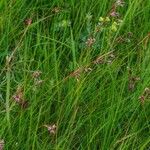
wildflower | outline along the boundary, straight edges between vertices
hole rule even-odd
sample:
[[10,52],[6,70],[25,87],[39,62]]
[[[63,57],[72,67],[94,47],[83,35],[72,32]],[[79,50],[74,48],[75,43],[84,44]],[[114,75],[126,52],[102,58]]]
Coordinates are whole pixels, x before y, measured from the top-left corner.
[[35,86],[38,86],[40,85],[45,81],[41,80],[35,80]]
[[44,127],[46,127],[48,129],[49,133],[54,135],[55,133],[56,135],[56,131],[57,127],[54,123],[53,125],[44,125]]
[[79,78],[82,72],[83,72],[83,68],[81,67],[79,68],[71,73],[70,73],[69,77],[74,77],[78,80],[76,81],[79,81]]
[[111,27],[111,31],[116,32],[117,30],[117,26],[113,25]]
[[23,97],[23,91],[22,87],[18,87],[16,92],[14,96],[13,97],[16,102],[20,102],[20,101]]
[[131,80],[130,79],[128,86],[129,91],[133,91],[135,88],[135,83]]
[[101,16],[99,19],[100,22],[103,22],[104,20],[103,16],[102,18]]
[[96,33],[100,31],[100,29],[97,25],[95,28],[95,31]]
[[149,98],[150,98],[150,88],[146,87],[144,90],[143,94],[139,97],[140,100],[143,105],[145,101],[145,100]]
[[59,25],[62,27],[67,27],[71,25],[71,22],[68,20],[62,20],[61,24]]
[[59,7],[54,7],[51,11],[52,13],[56,13],[55,14],[60,12],[61,10],[61,8]]
[[106,22],[110,22],[110,18],[108,17],[106,17],[105,20]]
[[99,18],[99,22],[110,22],[110,18],[108,17],[105,18],[101,17]]
[[111,31],[116,32],[117,30],[117,26],[118,26],[117,22],[113,22],[113,24],[111,26]]
[[71,73],[70,73],[68,77],[64,79],[68,79],[70,77],[74,77],[78,80],[76,81],[79,81],[79,79],[82,73],[87,73],[92,71],[92,68],[88,67],[81,67],[77,69]]
[[127,34],[128,38],[130,38],[134,35],[133,34],[132,32],[128,32]]
[[118,23],[114,21],[113,24],[115,26],[119,25],[118,24]]
[[112,11],[110,14],[111,17],[119,17],[119,13],[115,11]]
[[129,91],[133,91],[135,88],[135,86],[137,82],[138,81],[141,79],[138,77],[133,77],[129,76],[129,82],[128,87]]
[[28,104],[28,103],[25,99],[24,101],[24,96],[22,87],[18,87],[16,92],[15,93],[12,97],[15,102],[19,104],[22,108],[27,108]]
[[123,7],[125,3],[123,0],[117,0],[115,4],[117,5],[115,6],[119,6]]
[[5,144],[4,140],[0,140],[0,150],[3,150],[4,148],[4,144]]
[[13,95],[13,99],[18,103],[20,102],[21,98],[19,95]]
[[44,81],[40,79],[40,77],[42,73],[41,71],[37,70],[38,71],[34,71],[32,75],[34,84],[32,85],[34,85],[33,90],[35,91],[37,88],[37,86],[40,86]]
[[96,39],[91,37],[87,39],[86,44],[89,48],[90,47],[95,43]]
[[139,97],[139,99],[143,105],[144,101],[145,103],[145,96],[143,95]]
[[29,25],[28,26],[32,24],[32,19],[30,18],[25,20],[25,25]]
[[38,71],[33,72],[32,77],[35,78],[41,77],[39,76],[43,73],[42,72],[38,70]]

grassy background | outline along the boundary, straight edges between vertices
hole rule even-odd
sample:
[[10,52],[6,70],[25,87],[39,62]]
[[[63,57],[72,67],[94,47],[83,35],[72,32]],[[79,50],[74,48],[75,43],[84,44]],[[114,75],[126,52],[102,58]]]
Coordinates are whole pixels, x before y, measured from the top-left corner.
[[[54,149],[61,150],[71,150],[75,149],[84,150],[94,150],[101,149],[103,150],[116,149],[126,150],[133,149],[149,150],[150,146],[150,102],[148,93],[143,102],[139,99],[146,87],[150,87],[150,65],[149,61],[150,49],[149,39],[150,19],[150,4],[149,0],[126,0],[124,6],[117,9],[123,22],[118,28],[116,32],[111,32],[107,29],[99,33],[93,34],[95,27],[99,23],[99,18],[107,16],[114,2],[113,0],[83,0],[79,1],[73,0],[68,1],[56,0],[52,1],[48,0],[0,0],[0,98],[0,139],[4,139],[5,143],[5,149],[14,150],[50,150]],[[29,105],[26,109],[22,109],[12,98],[18,86],[22,86],[24,98],[28,101]],[[115,57],[112,63],[92,64],[91,62],[100,55],[107,55],[112,50]],[[87,66],[93,70],[87,73],[81,73],[80,77],[77,81],[75,76],[68,76],[71,72],[79,68]],[[38,70],[42,72],[40,79],[44,81],[40,86],[35,85],[32,73]],[[43,125],[50,125],[56,123],[57,129],[55,135],[50,134]],[[92,47],[87,47],[86,40],[92,36],[96,40]],[[23,23],[28,18],[32,18],[32,24],[28,26]],[[55,7],[59,7],[62,10],[58,13],[52,12]],[[134,77],[138,77],[141,79],[135,83],[130,80]],[[123,37],[123,42],[117,42],[118,37]],[[128,89],[131,84],[136,86],[133,90]],[[112,23],[115,19],[110,18]],[[91,13],[92,18],[88,19]],[[133,33],[130,38],[129,33]],[[11,58],[10,62],[7,61]]]

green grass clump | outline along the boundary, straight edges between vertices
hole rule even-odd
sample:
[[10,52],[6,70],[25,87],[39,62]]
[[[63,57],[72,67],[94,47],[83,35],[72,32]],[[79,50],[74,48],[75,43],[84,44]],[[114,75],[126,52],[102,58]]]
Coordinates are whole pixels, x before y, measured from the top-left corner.
[[150,144],[150,68],[150,26],[149,22],[150,18],[150,2],[147,0],[128,0],[124,1],[96,0],[85,0],[78,1],[74,0],[66,1],[56,0],[52,1],[46,0],[1,0],[0,3],[0,100],[0,150],[2,146],[10,150],[50,150],[54,149],[59,150],[109,150],[113,149],[126,150],[150,150]]

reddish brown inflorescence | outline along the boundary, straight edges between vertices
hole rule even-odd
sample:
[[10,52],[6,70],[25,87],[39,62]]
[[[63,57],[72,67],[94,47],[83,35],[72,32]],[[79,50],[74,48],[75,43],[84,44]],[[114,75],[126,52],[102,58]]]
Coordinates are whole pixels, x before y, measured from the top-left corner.
[[23,88],[22,87],[18,87],[15,93],[12,97],[15,102],[19,104],[22,108],[27,108],[28,107],[28,103],[24,98]]
[[86,43],[87,47],[89,47],[93,46],[93,45],[96,41],[96,39],[92,37],[91,37],[87,39]]
[[0,140],[0,150],[3,150],[4,148],[4,144],[5,144],[4,140]]
[[25,20],[25,25],[29,25],[28,26],[32,24],[32,20],[33,19],[29,18]]

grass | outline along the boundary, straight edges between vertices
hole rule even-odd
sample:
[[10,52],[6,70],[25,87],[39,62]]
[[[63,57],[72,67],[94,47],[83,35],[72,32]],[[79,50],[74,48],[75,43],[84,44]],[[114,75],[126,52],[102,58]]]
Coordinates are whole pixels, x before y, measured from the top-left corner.
[[[150,47],[150,26],[149,22],[150,18],[150,4],[148,0],[126,0],[123,7],[117,6],[116,11],[114,8],[115,1],[105,0],[88,0],[79,2],[72,0],[66,2],[59,0],[50,1],[46,0],[20,1],[22,0],[1,0],[0,3],[0,100],[0,145],[1,147],[4,139],[4,149],[23,150],[50,150],[54,149],[59,150],[107,150],[111,149],[128,150],[150,150],[150,112],[149,108],[150,104],[150,65],[149,61]],[[113,17],[109,14],[119,12],[119,21],[117,15]]]

